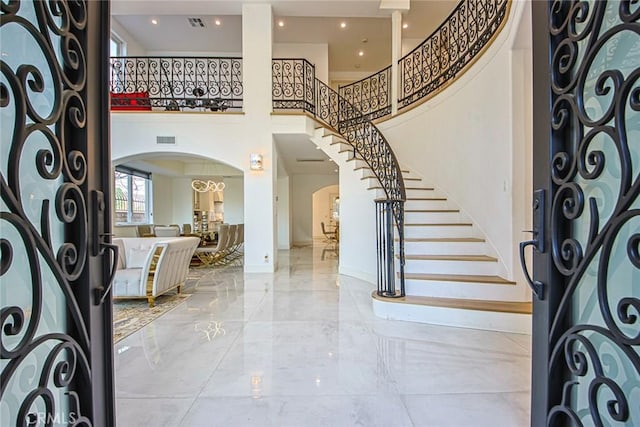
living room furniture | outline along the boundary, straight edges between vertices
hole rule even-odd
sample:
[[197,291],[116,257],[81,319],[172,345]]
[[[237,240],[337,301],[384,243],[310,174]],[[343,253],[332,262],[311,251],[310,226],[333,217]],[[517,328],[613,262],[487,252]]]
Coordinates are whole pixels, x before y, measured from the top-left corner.
[[119,238],[113,239],[113,243],[119,246],[119,253],[117,269],[113,283],[113,298],[147,298],[150,307],[154,306],[156,297],[174,289],[179,293],[188,273],[189,265],[194,252],[200,241],[197,237],[177,237],[171,238],[152,237],[148,238]]

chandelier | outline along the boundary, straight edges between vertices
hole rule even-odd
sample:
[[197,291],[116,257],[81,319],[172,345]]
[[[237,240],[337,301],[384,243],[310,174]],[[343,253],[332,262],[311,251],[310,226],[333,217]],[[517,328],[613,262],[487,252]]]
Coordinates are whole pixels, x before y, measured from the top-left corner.
[[224,190],[225,186],[225,182],[220,182],[216,183],[216,182],[210,180],[206,181],[200,180],[192,180],[191,185],[194,191],[201,192],[206,192],[211,191],[215,192]]

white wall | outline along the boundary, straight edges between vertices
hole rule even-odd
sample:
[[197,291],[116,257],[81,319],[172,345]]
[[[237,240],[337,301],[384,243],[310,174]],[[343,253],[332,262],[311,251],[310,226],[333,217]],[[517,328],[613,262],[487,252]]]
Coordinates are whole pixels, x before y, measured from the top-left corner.
[[168,176],[157,174],[152,174],[153,209],[152,214],[151,223],[156,224],[170,224],[175,223],[173,217],[174,190],[173,183],[173,178]]
[[292,214],[292,207],[290,202],[291,196],[290,178],[288,176],[278,177],[277,192],[277,204],[278,226],[278,249],[283,250],[290,250],[292,243],[292,231],[293,225],[291,220]]
[[117,35],[125,44],[125,51],[123,56],[143,56],[147,55],[145,50],[131,34],[126,31],[114,17],[111,17],[110,21],[111,25],[111,31]]
[[171,201],[172,205],[172,219],[171,223],[180,225],[193,223],[193,191],[191,187],[191,178],[174,178],[172,182],[173,186],[173,197]]
[[[272,272],[277,268],[275,192],[276,194],[277,161],[271,129],[272,89],[272,55],[273,21],[271,4],[246,4],[242,5],[243,75],[243,104],[245,126],[241,132],[246,136],[242,144],[243,152],[242,169],[246,169],[244,182],[245,232],[245,272]],[[247,170],[250,153],[263,154],[264,171]]]
[[[521,204],[513,205],[513,193],[522,191],[522,185],[514,189],[514,176],[520,176],[526,172],[514,167],[513,158],[514,147],[526,143],[521,137],[514,138],[514,128],[523,128],[530,119],[524,112],[514,113],[513,73],[511,48],[526,2],[513,2],[508,24],[493,44],[470,70],[439,95],[411,110],[379,125],[393,148],[400,162],[425,178],[426,183],[434,185],[445,193],[481,228],[506,268],[509,278],[514,278],[519,268],[513,249],[521,237],[520,233],[514,236],[513,218],[526,216]],[[531,99],[516,99],[517,105],[531,104]],[[530,96],[526,91],[518,91],[517,97]]]
[[227,177],[223,179],[225,184],[224,195],[224,202],[223,206],[224,214],[224,222],[231,224],[237,224],[244,223],[244,181],[242,177]]
[[338,174],[331,175],[295,175],[291,176],[292,190],[292,196],[291,203],[292,207],[293,233],[293,243],[299,245],[308,244],[313,241],[313,193],[329,185],[335,185],[338,181]]
[[315,69],[316,77],[324,83],[328,83],[329,73],[328,48],[328,44],[296,43],[274,43],[273,48],[273,58],[290,58],[288,59],[304,58],[308,60],[311,64],[315,65]]
[[325,222],[325,226],[329,229],[333,219],[331,216],[332,212],[332,196],[339,196],[339,185],[332,185],[331,186],[325,187],[319,190],[312,195],[313,216],[312,223],[313,230],[312,231],[312,235],[314,239],[324,239],[325,237],[323,233],[322,234],[321,222]]

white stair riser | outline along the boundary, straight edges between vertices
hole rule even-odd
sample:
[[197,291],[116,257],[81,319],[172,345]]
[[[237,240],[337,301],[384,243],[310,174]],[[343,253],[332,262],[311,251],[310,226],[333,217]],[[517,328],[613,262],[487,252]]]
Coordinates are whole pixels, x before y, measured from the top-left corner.
[[[440,195],[435,190],[431,189],[406,189],[406,194],[407,198],[411,198],[432,197],[437,197]],[[409,183],[405,183],[406,186],[412,187],[413,186]]]
[[430,210],[445,209],[449,209],[449,205],[447,200],[407,200],[405,203],[405,210],[422,210],[426,209]]
[[446,254],[461,255],[470,255],[485,254],[486,242],[405,242],[405,254],[428,255],[442,255]]
[[405,238],[455,238],[476,237],[474,229],[472,226],[405,226]]
[[410,223],[455,223],[460,221],[460,212],[405,212],[405,222]]
[[452,282],[430,281],[407,279],[405,282],[405,290],[407,295],[467,299],[510,301],[521,301],[521,291],[514,285],[485,284],[460,282]]
[[432,260],[406,260],[405,269],[405,273],[451,274],[474,275],[498,275],[498,262],[478,261],[454,261]]

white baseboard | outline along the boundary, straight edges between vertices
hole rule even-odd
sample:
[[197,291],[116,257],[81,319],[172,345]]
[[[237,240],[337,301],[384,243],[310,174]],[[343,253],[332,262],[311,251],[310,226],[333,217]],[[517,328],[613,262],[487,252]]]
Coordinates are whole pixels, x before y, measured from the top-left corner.
[[339,274],[357,278],[358,279],[371,283],[375,285],[377,283],[377,279],[376,275],[369,272],[364,272],[360,270],[354,269],[348,267],[344,267],[340,264],[338,270]]

